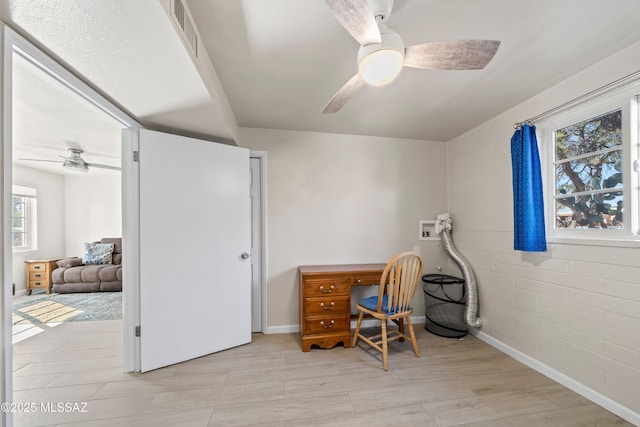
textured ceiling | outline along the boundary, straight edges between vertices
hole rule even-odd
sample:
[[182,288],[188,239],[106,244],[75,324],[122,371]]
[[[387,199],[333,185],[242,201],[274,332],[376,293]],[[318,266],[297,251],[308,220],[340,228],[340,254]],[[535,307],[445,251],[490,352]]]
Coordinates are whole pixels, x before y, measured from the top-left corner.
[[106,1],[102,0],[0,0],[0,18],[40,47],[51,53],[69,68],[135,117],[145,126],[151,129],[173,131],[213,139],[233,139],[233,131],[225,121],[220,106],[215,103],[191,58],[185,49],[164,8],[169,0]]
[[[0,0],[0,19],[67,67],[150,129],[178,133],[223,142],[231,141],[234,137],[235,119],[227,120],[226,114],[227,104],[222,91],[212,93],[198,73],[203,70],[194,65],[164,9],[170,0],[105,1],[101,0]],[[83,148],[85,160],[96,163],[119,164],[121,126],[46,75],[18,60],[14,70],[13,113],[13,159],[21,165],[64,174],[63,169],[56,163],[18,161],[19,158],[54,159],[67,155],[68,147]],[[114,173],[93,168],[91,173]]]

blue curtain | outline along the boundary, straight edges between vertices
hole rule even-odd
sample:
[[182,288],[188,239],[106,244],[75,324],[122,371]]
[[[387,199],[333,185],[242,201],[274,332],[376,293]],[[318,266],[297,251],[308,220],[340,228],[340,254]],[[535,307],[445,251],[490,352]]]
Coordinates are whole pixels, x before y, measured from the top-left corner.
[[547,250],[545,235],[544,208],[540,162],[536,137],[535,126],[525,124],[515,132],[511,140],[514,210],[514,249],[532,252],[542,252]]

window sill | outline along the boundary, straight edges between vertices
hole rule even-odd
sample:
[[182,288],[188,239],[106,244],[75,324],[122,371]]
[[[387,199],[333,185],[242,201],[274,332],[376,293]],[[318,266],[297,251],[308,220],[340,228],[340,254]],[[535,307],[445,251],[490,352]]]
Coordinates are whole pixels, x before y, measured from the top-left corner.
[[27,248],[25,249],[13,249],[12,252],[15,253],[21,253],[34,252],[38,249]]
[[591,246],[612,247],[635,248],[640,248],[640,237],[637,239],[607,239],[585,238],[575,238],[554,237],[550,238],[547,238],[547,243],[550,244],[573,245]]

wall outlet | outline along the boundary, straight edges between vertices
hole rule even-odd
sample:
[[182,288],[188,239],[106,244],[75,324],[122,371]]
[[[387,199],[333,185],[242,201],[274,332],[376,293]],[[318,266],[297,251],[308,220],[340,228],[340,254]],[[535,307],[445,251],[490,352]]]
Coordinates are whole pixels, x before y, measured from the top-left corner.
[[414,252],[418,254],[420,254],[420,247],[418,246],[414,246],[413,251]]

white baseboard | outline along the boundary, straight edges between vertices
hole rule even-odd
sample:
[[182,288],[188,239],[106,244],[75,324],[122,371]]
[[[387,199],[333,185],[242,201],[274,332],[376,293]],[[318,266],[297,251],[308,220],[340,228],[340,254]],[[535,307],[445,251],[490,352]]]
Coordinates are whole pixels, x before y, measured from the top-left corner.
[[483,341],[546,376],[599,405],[635,425],[640,425],[640,414],[626,407],[562,373],[539,361],[502,342],[483,332],[474,329],[470,329],[470,333]]
[[[298,333],[300,329],[299,323],[294,325],[290,325],[276,326],[267,327],[263,333],[268,334],[294,333]],[[371,327],[379,325],[379,321],[374,319],[364,319],[362,326],[365,327]],[[412,324],[424,324],[426,320],[425,316],[412,316],[411,318]],[[356,324],[356,320],[351,320],[351,328],[355,329]]]
[[268,334],[279,334],[292,333],[296,333],[300,331],[299,325],[295,325],[273,326],[267,327],[265,331],[263,331],[263,333]]

